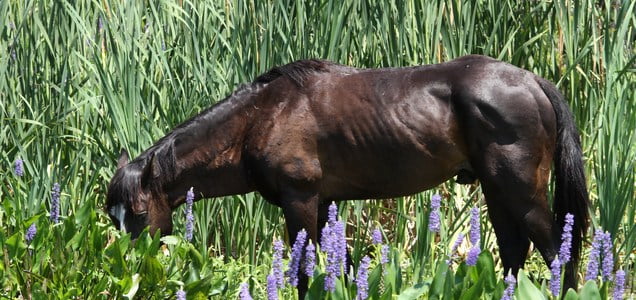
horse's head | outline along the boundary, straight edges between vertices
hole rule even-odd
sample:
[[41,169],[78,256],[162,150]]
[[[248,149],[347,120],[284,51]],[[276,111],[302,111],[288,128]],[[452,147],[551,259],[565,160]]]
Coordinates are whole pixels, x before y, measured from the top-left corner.
[[106,211],[117,228],[122,231],[131,233],[132,238],[136,238],[147,225],[153,234],[159,228],[163,235],[171,233],[172,228],[171,209],[168,204],[167,197],[158,183],[159,171],[159,166],[153,154],[130,161],[127,151],[122,150],[118,163],[117,169],[109,185],[106,204]]

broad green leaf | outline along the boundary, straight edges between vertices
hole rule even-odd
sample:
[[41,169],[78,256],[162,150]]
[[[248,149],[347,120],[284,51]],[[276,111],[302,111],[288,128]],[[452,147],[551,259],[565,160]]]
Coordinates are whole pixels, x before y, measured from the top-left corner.
[[526,274],[525,274],[524,270],[519,270],[517,281],[518,281],[518,287],[515,293],[516,299],[546,299],[547,297],[541,293],[541,291],[528,279]]
[[579,293],[580,299],[590,300],[594,300],[601,299],[601,297],[598,286],[595,281],[591,280],[588,280],[583,287]]
[[424,283],[420,283],[406,289],[399,294],[397,298],[399,300],[404,300],[417,299],[422,295],[428,292],[430,285]]

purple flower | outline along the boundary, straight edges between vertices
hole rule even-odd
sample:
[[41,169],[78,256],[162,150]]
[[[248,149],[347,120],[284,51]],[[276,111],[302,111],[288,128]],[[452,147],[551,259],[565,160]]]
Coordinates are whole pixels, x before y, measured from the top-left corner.
[[14,166],[15,166],[14,171],[14,173],[15,175],[20,177],[24,175],[23,162],[23,160],[19,158],[16,158]]
[[430,231],[435,232],[439,232],[441,224],[440,219],[440,212],[439,210],[441,206],[441,196],[437,194],[436,194],[432,196],[431,201],[431,211],[429,217],[429,223],[428,227]]
[[479,208],[475,207],[471,209],[470,231],[469,234],[470,241],[473,245],[474,246],[479,244],[480,238],[480,227],[479,212]]
[[54,223],[58,223],[59,219],[59,215],[60,207],[59,209],[60,191],[60,185],[56,182],[53,186],[51,194],[50,218],[50,220]]
[[463,242],[465,236],[464,233],[459,233],[459,234],[456,240],[452,246],[449,255],[449,259],[445,262],[448,264],[450,264],[451,260],[455,255],[455,253],[460,244]]
[[372,244],[375,245],[382,244],[382,240],[383,240],[381,229],[377,228],[373,230],[372,235]]
[[586,273],[585,281],[592,280],[596,280],[598,275],[599,267],[599,262],[600,254],[602,246],[604,233],[601,231],[603,230],[597,229],[594,236],[592,243],[592,248],[589,255],[589,260]]
[[440,215],[439,209],[435,209],[430,211],[428,228],[431,232],[435,232],[439,234],[441,225],[440,219]]
[[361,261],[357,274],[355,281],[357,288],[357,295],[356,299],[363,300],[368,299],[368,270],[370,262],[370,258],[368,256],[364,256]]
[[549,287],[552,294],[555,297],[559,295],[561,286],[561,264],[558,257],[559,256],[555,257],[551,264],[551,278],[549,283]]
[[613,255],[613,247],[610,233],[606,231],[602,236],[603,242],[603,257],[601,273],[603,281],[612,281],[612,276],[614,264]]
[[562,241],[559,253],[560,260],[561,264],[565,264],[570,261],[571,254],[572,236],[572,229],[574,221],[574,216],[568,212],[565,217],[565,224],[563,228],[563,231],[561,239]]
[[331,226],[336,222],[337,218],[337,205],[333,201],[332,203],[328,208],[328,221]]
[[267,276],[267,290],[268,300],[276,300],[278,299],[278,295],[277,282],[278,280],[276,275],[272,273]]
[[315,247],[312,242],[311,239],[306,247],[306,250],[304,266],[304,270],[305,274],[309,277],[312,277],[314,272],[315,264]]
[[176,293],[176,299],[179,300],[186,300],[186,292],[183,290],[178,290]]
[[302,249],[306,241],[307,237],[307,233],[303,228],[297,235],[295,242],[293,245],[292,250],[291,256],[286,274],[289,279],[290,284],[295,287],[298,286],[298,272],[300,267],[300,263],[302,258]]
[[253,300],[253,299],[250,294],[248,284],[245,282],[244,282],[240,284],[240,288],[239,295],[240,300]]
[[345,264],[347,251],[346,246],[344,222],[337,220],[337,208],[334,202],[329,208],[329,221],[322,230],[321,245],[321,249],[326,255],[327,264],[325,268],[326,273],[324,289],[327,291],[335,291],[335,279],[342,274],[341,267]]
[[383,245],[381,249],[380,262],[383,266],[384,265],[389,262],[388,253],[389,255],[389,246],[387,245]]
[[505,278],[505,282],[507,286],[501,298],[501,300],[512,300],[513,298],[516,283],[516,279],[515,278],[512,274],[508,274]]
[[613,293],[613,299],[616,300],[623,299],[624,290],[625,286],[625,271],[621,270],[618,270],[615,275],[614,289],[612,295]]
[[466,261],[466,264],[470,266],[475,266],[477,262],[479,254],[481,253],[480,249],[478,245],[474,245],[469,251]]
[[194,222],[193,209],[193,204],[194,196],[193,187],[191,187],[188,191],[186,195],[186,227],[185,238],[188,242],[192,241],[193,233]]
[[28,228],[25,235],[25,240],[29,245],[34,238],[37,232],[36,224],[34,223],[32,223]]
[[273,249],[274,249],[272,265],[272,273],[276,281],[277,288],[284,288],[284,278],[282,269],[283,267],[282,257],[283,253],[283,242],[280,240],[275,240],[273,243]]

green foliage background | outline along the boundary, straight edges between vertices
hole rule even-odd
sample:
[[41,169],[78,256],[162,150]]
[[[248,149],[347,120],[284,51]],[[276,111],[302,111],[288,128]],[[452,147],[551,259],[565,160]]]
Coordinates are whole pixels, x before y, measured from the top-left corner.
[[[614,238],[618,264],[631,271],[633,267],[636,242],[635,134],[636,130],[636,3],[632,1],[553,0],[547,1],[477,0],[435,1],[304,1],[280,0],[254,1],[200,1],[30,0],[20,1],[0,0],[0,214],[2,253],[1,281],[5,296],[56,290],[56,296],[117,297],[129,291],[135,273],[154,268],[165,269],[158,281],[166,284],[155,296],[171,292],[184,283],[209,278],[210,286],[224,287],[203,289],[207,295],[231,295],[246,277],[259,289],[258,283],[268,271],[271,239],[285,235],[280,211],[253,194],[201,201],[195,205],[197,224],[194,244],[175,246],[173,258],[147,254],[159,247],[151,237],[131,250],[125,237],[115,243],[116,234],[102,210],[106,185],[115,169],[116,156],[123,146],[135,156],[176,125],[231,93],[238,84],[249,81],[269,68],[303,58],[323,58],[358,67],[397,67],[441,62],[466,54],[486,54],[532,71],[556,83],[567,98],[581,130],[595,226],[609,231]],[[387,233],[394,247],[415,265],[405,278],[414,282],[431,274],[445,248],[425,229],[430,191],[415,196],[387,201],[360,201],[341,204],[342,217],[347,219],[354,260],[362,257],[369,230],[376,224],[403,229]],[[444,197],[445,221],[440,241],[447,242],[465,227],[466,209],[482,200],[478,189],[446,184],[439,188]],[[62,224],[48,226],[50,190],[55,181],[62,185]],[[38,225],[40,242],[28,247],[46,263],[29,262],[22,234],[33,221]],[[497,253],[492,232],[485,216],[483,245]],[[11,171],[16,158],[25,160],[25,177],[17,178]],[[528,269],[544,274],[547,270],[535,254]],[[131,271],[114,261],[123,259],[127,250]],[[174,214],[177,231],[182,227],[182,211]],[[189,255],[206,257],[195,265]]]

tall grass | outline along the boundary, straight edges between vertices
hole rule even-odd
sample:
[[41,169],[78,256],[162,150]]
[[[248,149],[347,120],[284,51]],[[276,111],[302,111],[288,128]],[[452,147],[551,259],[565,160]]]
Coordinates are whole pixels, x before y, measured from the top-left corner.
[[[57,181],[62,187],[62,216],[71,224],[80,212],[96,224],[87,236],[115,236],[102,209],[106,185],[112,175],[119,149],[126,148],[135,156],[176,125],[228,95],[236,86],[275,66],[299,59],[317,57],[359,67],[394,67],[441,62],[470,53],[490,55],[532,71],[558,84],[569,102],[582,134],[594,224],[610,231],[618,244],[617,260],[631,270],[634,260],[628,255],[636,246],[636,186],[635,182],[636,140],[636,10],[634,1],[567,1],[456,0],[452,1],[301,1],[281,0],[259,1],[72,1],[0,0],[0,183],[2,240],[23,231],[36,215],[44,218],[53,184]],[[282,217],[278,209],[267,204],[256,194],[201,201],[196,204],[195,249],[228,264],[237,261],[257,266],[269,261],[270,245],[274,236],[285,237]],[[445,249],[430,249],[432,237],[426,229],[430,192],[389,201],[359,201],[342,204],[340,209],[348,216],[350,245],[361,245],[374,224],[391,224],[400,229],[387,235],[418,267],[411,276],[415,282],[434,273],[431,267]],[[442,248],[465,226],[466,208],[483,201],[479,189],[462,187],[447,183],[439,188],[447,198]],[[15,178],[11,169],[16,158],[25,160],[25,177]],[[496,249],[492,232],[483,212],[485,231],[489,236],[481,241],[487,249]],[[183,228],[180,210],[174,215],[177,229]],[[364,255],[361,249],[353,252],[355,260]],[[113,261],[94,260],[92,267]]]

